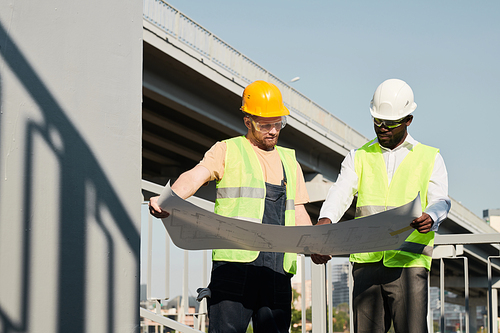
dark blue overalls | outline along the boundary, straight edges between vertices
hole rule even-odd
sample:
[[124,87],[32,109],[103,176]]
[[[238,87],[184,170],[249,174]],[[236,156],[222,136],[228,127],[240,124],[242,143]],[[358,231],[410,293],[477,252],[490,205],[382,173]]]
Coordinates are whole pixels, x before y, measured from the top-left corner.
[[[286,273],[283,268],[284,253],[260,252],[257,259],[249,263],[237,263],[218,261],[213,262],[211,281],[209,287],[212,294],[208,299],[209,333],[245,333],[251,318],[252,320],[254,333],[282,333],[289,332],[291,317],[291,305],[292,297],[290,280],[293,274]],[[285,225],[286,189],[286,175],[280,185],[266,184],[266,192],[265,205],[262,223],[269,224]]]

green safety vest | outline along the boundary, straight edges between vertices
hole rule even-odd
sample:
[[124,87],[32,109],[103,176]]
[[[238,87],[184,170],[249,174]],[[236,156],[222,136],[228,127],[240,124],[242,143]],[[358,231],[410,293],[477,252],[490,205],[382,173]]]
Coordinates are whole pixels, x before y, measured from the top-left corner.
[[[427,191],[429,182],[434,166],[435,157],[439,150],[419,143],[415,145],[398,167],[389,185],[386,167],[380,145],[373,140],[356,151],[355,158],[355,171],[358,177],[358,196],[356,210],[356,218],[370,215],[401,206],[411,201],[420,193],[422,211],[427,207]],[[434,240],[434,231],[424,234],[414,230],[401,246],[395,250],[376,252],[352,254],[349,261],[361,263],[368,263],[377,262],[383,259],[384,267],[424,267],[430,270]]]
[[[265,180],[259,160],[249,141],[243,136],[225,140],[226,146],[225,168],[223,178],[217,182],[217,195],[214,212],[220,215],[261,223],[263,218],[266,192]],[[278,152],[286,174],[286,197],[285,226],[295,226],[295,202],[297,163],[294,150],[276,146]],[[241,262],[251,262],[258,257],[260,251],[252,251],[232,249],[214,249],[212,253],[212,259],[218,261]],[[293,253],[284,253],[284,271],[295,275],[296,269],[296,261],[297,255]]]

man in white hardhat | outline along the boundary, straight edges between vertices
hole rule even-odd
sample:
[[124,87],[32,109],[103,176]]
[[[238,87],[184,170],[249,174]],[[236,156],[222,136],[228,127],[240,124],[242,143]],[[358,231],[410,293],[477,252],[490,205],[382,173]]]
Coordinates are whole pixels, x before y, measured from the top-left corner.
[[357,193],[356,218],[370,215],[403,205],[413,200],[419,192],[423,211],[421,216],[407,223],[415,229],[399,249],[389,251],[351,254],[350,259],[353,264],[354,289],[353,294],[353,320],[355,332],[388,332],[392,322],[397,333],[427,332],[428,273],[431,267],[434,233],[442,221],[447,217],[451,204],[448,194],[448,183],[446,167],[438,149],[420,143],[410,136],[408,129],[413,119],[412,112],[417,108],[412,90],[406,82],[398,79],[389,79],[380,84],[374,93],[370,109],[377,138],[357,149],[351,150],[342,163],[341,171],[336,183],[332,186],[320,211],[319,224],[336,223],[350,206],[354,197]]

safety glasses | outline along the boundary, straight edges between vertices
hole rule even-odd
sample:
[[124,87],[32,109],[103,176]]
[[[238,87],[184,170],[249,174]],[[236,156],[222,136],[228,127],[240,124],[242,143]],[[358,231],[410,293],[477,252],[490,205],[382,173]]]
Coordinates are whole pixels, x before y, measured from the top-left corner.
[[397,120],[391,121],[393,120],[384,120],[377,118],[373,118],[373,121],[376,126],[381,127],[383,124],[386,128],[391,129],[396,128],[400,126],[406,121],[407,117],[403,117],[403,118]]
[[255,129],[260,132],[263,133],[269,133],[273,128],[277,131],[279,131],[285,127],[287,122],[286,117],[283,116],[281,121],[273,123],[264,123],[256,121],[251,117],[249,117],[254,125]]

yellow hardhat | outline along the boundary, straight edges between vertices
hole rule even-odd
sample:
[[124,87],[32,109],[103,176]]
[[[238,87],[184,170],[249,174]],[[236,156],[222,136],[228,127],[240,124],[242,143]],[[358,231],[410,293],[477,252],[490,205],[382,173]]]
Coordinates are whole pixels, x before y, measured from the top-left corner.
[[274,84],[259,80],[248,85],[243,92],[242,103],[240,110],[249,114],[261,117],[276,117],[289,115],[290,113],[283,103],[281,92],[279,90]]

